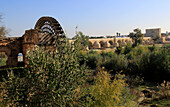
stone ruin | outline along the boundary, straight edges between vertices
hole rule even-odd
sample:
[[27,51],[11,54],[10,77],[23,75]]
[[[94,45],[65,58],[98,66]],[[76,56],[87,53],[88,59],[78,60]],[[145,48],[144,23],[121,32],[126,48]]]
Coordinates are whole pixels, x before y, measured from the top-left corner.
[[19,66],[18,59],[18,54],[21,54],[22,52],[23,58],[23,62],[22,62],[25,67],[26,63],[26,58],[27,50],[30,49],[31,49],[36,45],[41,46],[42,44],[45,48],[51,46],[55,46],[59,38],[65,38],[65,35],[63,30],[61,26],[57,20],[51,17],[41,17],[37,22],[34,28],[35,29],[26,30],[24,35],[21,37],[6,37],[0,38],[0,52],[4,52],[8,58],[7,59],[6,66],[0,68],[16,67]]

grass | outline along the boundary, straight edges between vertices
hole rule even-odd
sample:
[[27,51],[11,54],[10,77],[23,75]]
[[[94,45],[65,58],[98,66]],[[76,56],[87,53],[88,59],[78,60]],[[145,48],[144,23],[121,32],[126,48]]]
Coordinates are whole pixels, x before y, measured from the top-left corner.
[[101,51],[110,52],[114,52],[115,50],[115,48],[105,48],[103,49],[90,49],[93,51],[97,51],[98,54],[99,52],[99,54],[103,52]]
[[152,106],[150,107],[154,106],[152,107],[170,107],[170,99],[165,99],[161,100],[156,100],[152,101],[150,105]]

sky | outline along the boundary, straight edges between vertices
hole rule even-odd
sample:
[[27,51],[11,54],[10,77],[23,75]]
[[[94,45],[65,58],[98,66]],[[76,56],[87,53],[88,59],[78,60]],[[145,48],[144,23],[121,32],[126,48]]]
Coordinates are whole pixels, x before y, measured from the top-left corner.
[[28,30],[34,27],[38,19],[43,16],[50,16],[55,18],[61,25],[69,38],[73,37],[75,34],[75,29],[78,25],[78,31],[84,32],[83,34],[91,36],[99,36],[114,35],[118,32],[124,35],[126,35],[133,31],[133,29],[137,28],[141,29],[144,34],[146,29],[155,28],[161,28],[163,32],[170,31],[170,0],[0,0],[0,14],[4,17],[0,25],[6,26],[9,31],[9,36],[22,36],[26,30]]

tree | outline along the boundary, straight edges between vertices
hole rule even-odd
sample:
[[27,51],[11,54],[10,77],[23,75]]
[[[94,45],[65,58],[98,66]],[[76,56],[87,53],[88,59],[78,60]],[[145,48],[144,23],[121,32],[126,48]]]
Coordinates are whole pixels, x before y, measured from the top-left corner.
[[159,42],[160,38],[159,36],[154,37],[156,38],[152,38],[154,42],[153,45],[154,47],[155,45],[155,44]]
[[1,27],[0,28],[0,37],[5,37],[5,35],[9,32],[5,29],[7,28],[3,26]]
[[138,29],[134,29],[134,32],[130,33],[129,36],[131,38],[135,41],[134,46],[138,46],[137,45],[142,43],[142,40],[144,36],[141,32],[141,30],[137,28]]
[[75,39],[79,39],[80,41],[80,45],[81,49],[86,49],[87,47],[88,45],[89,47],[89,37],[85,35],[81,32],[79,31],[80,32],[76,32],[76,36],[72,38]]
[[[3,26],[0,26],[0,37],[5,37],[5,35],[9,32],[5,29],[7,28]],[[0,23],[2,19],[2,15],[0,15]]]

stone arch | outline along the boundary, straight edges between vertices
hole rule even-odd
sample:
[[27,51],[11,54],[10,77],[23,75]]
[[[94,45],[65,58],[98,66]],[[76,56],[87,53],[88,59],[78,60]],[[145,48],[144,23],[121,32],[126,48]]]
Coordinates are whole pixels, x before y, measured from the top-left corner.
[[118,46],[121,46],[122,42],[123,41],[119,40],[116,42],[120,45]]
[[129,40],[129,43],[133,44],[132,40]]
[[101,48],[100,43],[96,41],[95,41],[93,45],[93,48]]
[[126,39],[125,42],[128,43],[129,43],[128,39]]
[[149,45],[149,40],[145,40],[145,45]]
[[124,42],[121,42],[123,43],[120,45],[124,46],[128,43]]
[[123,39],[120,41],[125,42],[125,40]]
[[4,52],[5,53],[7,57],[6,66],[10,65],[12,59],[10,58],[11,52],[10,48],[9,48],[6,46],[0,46],[0,52]]
[[110,46],[110,44],[107,40],[104,44],[105,49],[106,48],[109,48]]
[[114,44],[114,43],[111,39],[109,42],[112,47]]
[[101,48],[105,48],[105,46],[104,41],[100,41],[99,43]]
[[21,66],[19,67],[24,66],[24,58],[23,53],[19,52],[21,53],[18,53],[18,58],[17,56],[18,61],[17,59],[18,63],[17,66]]
[[23,53],[18,53],[18,62],[23,62]]
[[89,47],[88,45],[89,49],[91,49],[93,48],[93,45],[91,41],[89,41]]

